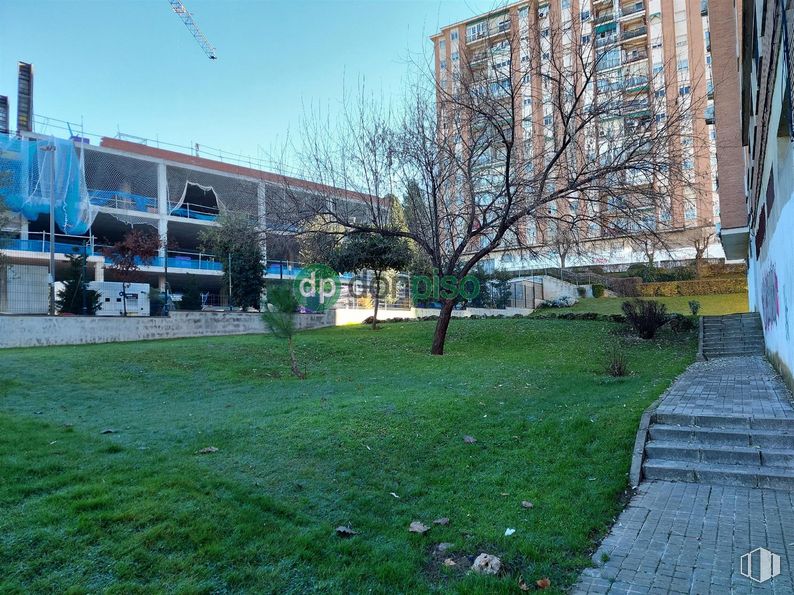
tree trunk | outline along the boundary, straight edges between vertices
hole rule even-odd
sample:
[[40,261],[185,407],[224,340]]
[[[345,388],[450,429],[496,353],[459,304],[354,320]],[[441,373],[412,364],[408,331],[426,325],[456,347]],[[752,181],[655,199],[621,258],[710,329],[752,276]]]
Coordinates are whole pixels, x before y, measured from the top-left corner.
[[293,340],[291,336],[288,339],[288,346],[290,361],[291,371],[297,378],[302,379],[306,379],[306,374],[299,369],[297,361],[294,350]]
[[380,281],[380,275],[375,273],[375,285],[374,306],[374,310],[372,324],[372,330],[376,330],[377,326],[377,320],[379,305]]
[[454,301],[450,300],[446,300],[441,309],[435,330],[433,340],[431,351],[431,355],[443,355],[447,332],[451,318],[454,305]]

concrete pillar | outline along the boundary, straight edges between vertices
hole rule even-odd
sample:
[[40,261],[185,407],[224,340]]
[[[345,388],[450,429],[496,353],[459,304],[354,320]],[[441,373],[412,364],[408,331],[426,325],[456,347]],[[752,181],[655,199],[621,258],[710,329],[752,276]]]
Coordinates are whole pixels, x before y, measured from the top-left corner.
[[267,260],[266,231],[267,227],[266,220],[266,195],[267,191],[264,181],[259,181],[257,188],[257,204],[258,226],[261,236],[261,240],[263,259],[266,266]]
[[20,240],[29,240],[29,222],[24,216],[20,215]]
[[166,282],[165,275],[159,275],[158,278],[158,285],[159,291],[164,292],[166,288]]
[[[158,221],[158,235],[164,243],[167,239],[167,231],[168,217],[170,209],[168,202],[168,193],[167,170],[164,162],[158,163],[157,176],[158,180],[157,189],[158,212],[159,216]],[[159,257],[165,258],[165,243],[160,249]]]
[[95,273],[94,277],[95,281],[100,282],[104,282],[104,264],[102,260],[95,262]]

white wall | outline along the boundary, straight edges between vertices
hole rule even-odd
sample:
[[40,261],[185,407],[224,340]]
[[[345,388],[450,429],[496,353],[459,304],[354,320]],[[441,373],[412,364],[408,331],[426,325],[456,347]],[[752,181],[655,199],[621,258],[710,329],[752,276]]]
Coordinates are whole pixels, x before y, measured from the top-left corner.
[[[0,316],[0,348],[99,343],[207,336],[266,333],[268,329],[258,313],[224,312],[173,312],[170,317],[123,317],[29,316]],[[333,316],[318,314],[298,315],[299,328],[316,328],[333,324]]]

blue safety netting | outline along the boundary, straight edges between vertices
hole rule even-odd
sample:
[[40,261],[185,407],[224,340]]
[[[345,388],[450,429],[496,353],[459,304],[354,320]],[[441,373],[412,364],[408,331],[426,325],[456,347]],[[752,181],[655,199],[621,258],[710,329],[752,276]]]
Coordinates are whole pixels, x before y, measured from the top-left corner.
[[49,213],[51,202],[54,202],[56,224],[64,233],[78,235],[87,232],[93,221],[94,214],[86,187],[82,155],[71,140],[51,138],[45,139],[28,139],[0,133],[0,194],[7,208],[16,213],[20,213],[29,220],[35,220],[40,215]]

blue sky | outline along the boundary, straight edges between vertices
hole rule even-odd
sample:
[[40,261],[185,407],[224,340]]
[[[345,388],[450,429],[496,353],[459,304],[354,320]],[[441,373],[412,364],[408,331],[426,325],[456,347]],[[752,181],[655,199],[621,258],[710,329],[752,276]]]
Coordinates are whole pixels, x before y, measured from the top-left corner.
[[197,143],[255,156],[258,145],[270,150],[280,145],[290,129],[294,135],[305,105],[314,104],[332,112],[339,108],[345,79],[350,87],[360,80],[385,95],[399,94],[408,68],[407,55],[431,50],[428,36],[442,26],[492,8],[494,0],[374,0],[274,1],[183,0],[210,42],[217,48],[218,61],[209,61],[166,0],[103,0],[83,1],[1,0],[0,5],[0,94],[10,96],[13,124],[16,117],[16,60],[32,62],[35,68],[34,113],[84,124],[86,132],[113,135],[118,131],[182,145]]

